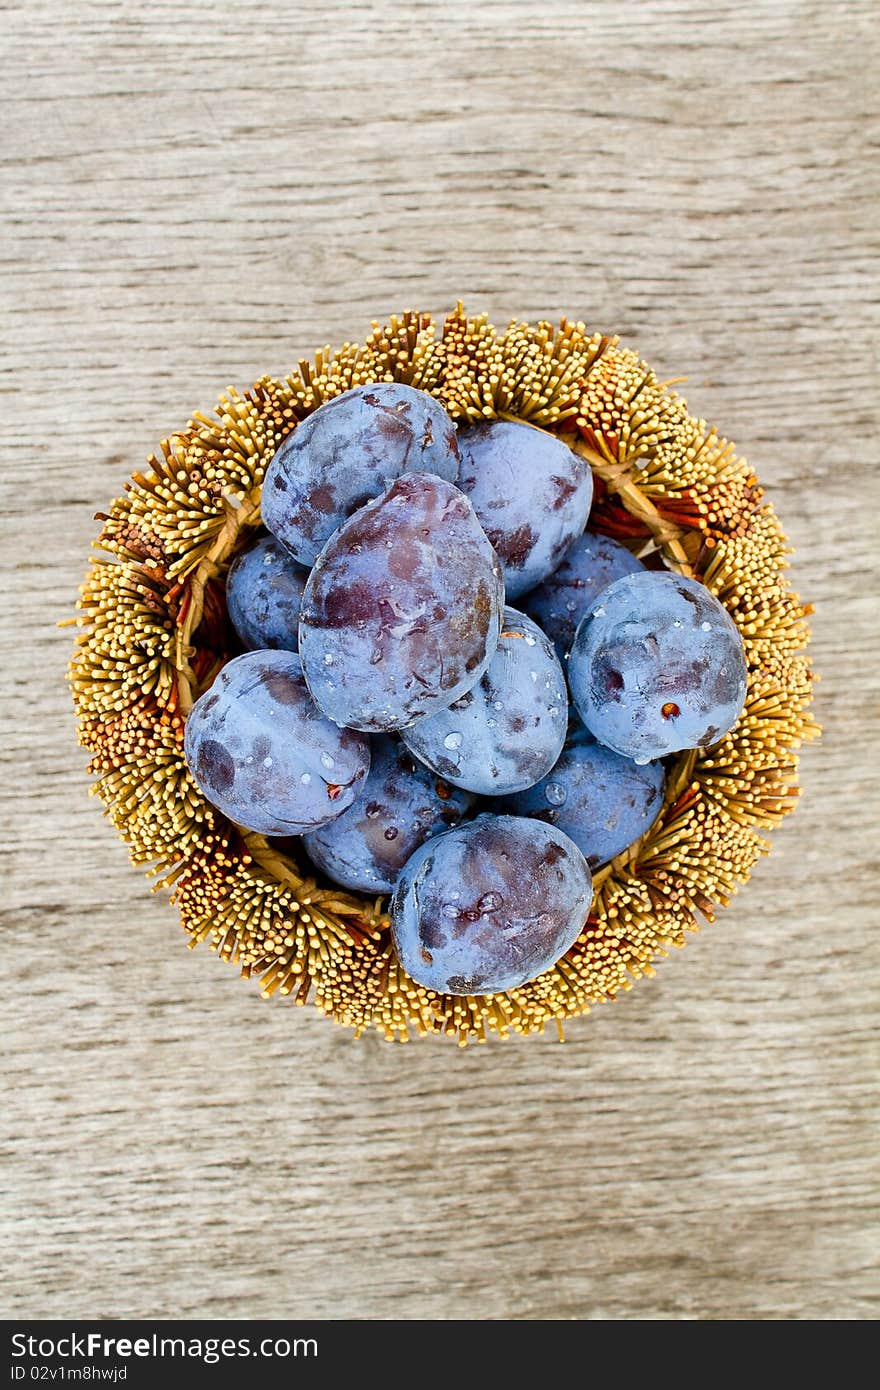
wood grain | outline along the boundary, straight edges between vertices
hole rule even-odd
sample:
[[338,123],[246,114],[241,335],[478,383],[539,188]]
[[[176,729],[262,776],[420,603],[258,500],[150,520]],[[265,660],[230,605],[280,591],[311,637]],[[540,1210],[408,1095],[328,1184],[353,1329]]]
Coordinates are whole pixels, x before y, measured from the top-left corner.
[[[25,0],[3,7],[2,188],[2,690],[3,1038],[8,1077],[3,1146],[5,1313],[20,1316],[696,1319],[869,1318],[877,1313],[877,625],[877,91],[876,12],[869,0],[750,0],[734,6],[673,0],[298,5]],[[232,381],[242,386],[327,342],[360,338],[370,320],[407,306],[444,310],[459,296],[497,321],[567,314],[626,337],[667,377],[689,374],[689,404],[735,439],[770,491],[796,549],[795,583],[814,603],[822,740],[803,757],[804,802],[733,907],[626,999],[570,1026],[566,1046],[542,1039],[457,1051],[436,1041],[400,1047],[350,1037],[314,1013],[263,1002],[207,951],[187,953],[172,909],[151,895],[87,792],[63,677],[71,636],[53,626],[71,607],[99,510],[160,438]]]

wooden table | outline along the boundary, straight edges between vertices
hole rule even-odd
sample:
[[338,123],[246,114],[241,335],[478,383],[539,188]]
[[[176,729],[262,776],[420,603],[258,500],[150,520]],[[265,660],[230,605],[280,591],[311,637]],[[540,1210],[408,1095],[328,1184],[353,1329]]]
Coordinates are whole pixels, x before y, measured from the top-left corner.
[[[877,182],[868,99],[878,80],[876,8],[867,0],[718,4],[660,0],[323,5],[15,0],[3,18],[3,664],[3,1041],[9,1062],[3,1164],[6,1313],[20,1316],[617,1319],[868,1318],[876,1311],[877,703],[877,332]],[[406,306],[445,310],[460,296],[496,321],[569,315],[625,337],[667,377],[687,374],[690,406],[730,435],[759,472],[796,547],[795,584],[813,602],[823,741],[803,756],[804,802],[733,907],[623,1001],[570,1025],[564,1047],[548,1037],[458,1050],[439,1041],[398,1046],[352,1038],[313,1012],[265,1002],[206,950],[188,954],[172,908],[150,893],[87,791],[64,675],[72,634],[53,625],[70,612],[100,510],[157,441],[226,386],[285,369],[323,343],[361,338],[371,319]]]

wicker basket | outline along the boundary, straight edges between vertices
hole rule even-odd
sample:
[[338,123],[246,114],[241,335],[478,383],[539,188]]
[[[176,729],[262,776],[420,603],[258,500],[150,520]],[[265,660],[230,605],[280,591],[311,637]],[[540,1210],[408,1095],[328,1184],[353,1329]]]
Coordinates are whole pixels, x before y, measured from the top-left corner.
[[[133,857],[171,890],[191,946],[205,939],[265,992],[308,1002],[360,1033],[373,1026],[390,1039],[441,1032],[458,1040],[543,1031],[620,994],[729,900],[769,844],[762,834],[793,808],[798,792],[796,747],[819,730],[811,718],[807,612],[783,576],[789,551],[774,512],[746,463],[631,351],[577,323],[511,323],[503,333],[459,307],[442,323],[410,311],[374,327],[365,344],[323,350],[284,380],[264,378],[247,392],[226,391],[211,419],[198,414],[134,475],[107,515],[80,595],[77,644],[69,675],[83,745],[90,750],[94,787]],[[436,396],[457,421],[510,418],[556,433],[591,464],[596,488],[590,526],[707,585],[729,611],[743,637],[750,675],[746,706],[735,728],[714,747],[671,760],[663,809],[648,833],[594,876],[595,896],[589,919],[571,950],[550,970],[523,988],[492,996],[445,996],[419,986],[399,967],[392,947],[384,899],[366,899],[321,880],[294,843],[281,845],[235,826],[207,803],[190,776],[182,750],[187,711],[237,646],[226,617],[223,580],[229,563],[259,527],[262,475],[282,439],[318,405],[357,384],[401,380]]]

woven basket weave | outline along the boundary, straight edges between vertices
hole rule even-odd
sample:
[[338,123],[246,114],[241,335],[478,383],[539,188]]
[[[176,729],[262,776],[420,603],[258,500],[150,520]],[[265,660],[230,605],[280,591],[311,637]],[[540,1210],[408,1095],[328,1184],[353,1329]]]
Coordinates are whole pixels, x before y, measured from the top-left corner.
[[[435,1032],[467,1039],[545,1030],[620,994],[727,902],[769,844],[762,834],[792,809],[798,792],[796,747],[819,730],[809,716],[811,689],[806,613],[784,576],[788,552],[778,521],[749,467],[633,352],[577,324],[513,323],[499,333],[483,317],[469,318],[460,305],[441,323],[409,311],[372,331],[364,344],[325,349],[283,381],[265,377],[244,394],[228,389],[212,417],[196,414],[131,480],[107,513],[79,602],[77,645],[69,673],[82,743],[92,754],[93,787],[132,855],[172,892],[191,945],[205,940],[263,989],[307,1001],[358,1032],[374,1026],[390,1039]],[[283,438],[318,405],[357,384],[401,380],[437,397],[457,422],[514,418],[558,435],[589,462],[596,487],[590,526],[706,584],[730,612],[743,638],[750,675],[745,710],[733,730],[713,748],[682,754],[670,763],[664,805],[654,825],[640,840],[593,876],[597,894],[576,945],[552,969],[522,988],[492,996],[444,996],[417,985],[396,963],[383,899],[366,899],[323,881],[293,842],[281,845],[235,826],[208,804],[191,778],[182,753],[186,713],[237,646],[226,615],[223,582],[228,564],[255,536],[264,471]]]

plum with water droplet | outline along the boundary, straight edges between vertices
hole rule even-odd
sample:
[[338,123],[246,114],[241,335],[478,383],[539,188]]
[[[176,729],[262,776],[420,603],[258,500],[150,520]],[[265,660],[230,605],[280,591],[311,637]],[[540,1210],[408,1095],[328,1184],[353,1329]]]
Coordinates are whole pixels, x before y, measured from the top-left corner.
[[334,881],[347,888],[375,893],[390,892],[405,861],[425,840],[457,825],[475,800],[466,792],[451,786],[416,761],[398,739],[379,734],[372,739],[371,769],[356,801],[339,818],[304,837],[304,845],[314,863]]
[[506,607],[500,640],[489,666],[477,685],[456,700],[449,708],[416,722],[401,734],[406,745],[423,762],[453,784],[486,795],[512,792],[530,786],[549,771],[561,752],[567,731],[568,695],[561,666],[551,642],[535,623],[514,609]]
[[331,535],[345,520],[368,501],[384,492],[395,478],[408,471],[431,472],[453,483],[457,478],[460,460],[455,424],[439,402],[427,393],[400,382],[385,382],[355,387],[325,403],[305,419],[283,442],[267,469],[262,492],[262,516],[264,524],[299,562],[310,567]]
[[640,765],[597,743],[584,731],[568,743],[551,772],[532,787],[504,799],[497,809],[516,815],[537,818],[560,829],[576,843],[593,869],[609,861],[643,835],[654,822],[662,804],[666,773],[660,761]]
[[625,546],[607,536],[588,530],[571,545],[556,570],[529,593],[524,604],[526,611],[554,642],[560,659],[564,661],[570,650],[578,624],[586,611],[602,590],[615,580],[627,574],[639,572],[645,567]]
[[569,659],[568,672],[571,695],[584,725],[602,744],[642,764],[678,750],[712,746],[735,724],[743,707],[747,686],[747,671],[742,639],[729,613],[705,585],[674,573],[649,571],[622,577],[603,590],[579,624]]
[[312,700],[303,677],[299,655],[285,650],[264,650],[242,654],[223,666],[211,687],[193,704],[185,726],[185,756],[194,780],[209,801],[239,826],[270,836],[296,836],[336,818],[355,800],[370,767],[369,741],[361,735],[341,728],[325,718]]
[[249,649],[282,649],[296,651],[300,605],[308,574],[272,536],[265,536],[235,558],[229,569],[226,581],[226,593],[229,616],[242,643]]
[[566,834],[538,820],[484,814],[425,843],[413,854],[400,873],[391,901],[392,937],[401,964],[418,983],[437,992],[462,995],[495,993],[517,988],[548,970],[575,942],[587,918],[592,898],[591,874],[583,854]]
[[427,473],[406,473],[341,526],[318,557],[304,592],[299,629],[299,649],[308,686],[322,711],[339,725],[372,732],[398,729],[453,702],[479,681],[494,653],[500,632],[504,595],[500,565],[465,496],[449,482]]
[[556,436],[519,422],[489,421],[462,430],[459,437],[462,459],[458,485],[470,498],[477,515],[502,564],[508,601],[529,591],[555,569],[586,524],[592,501],[592,474],[586,463]]

